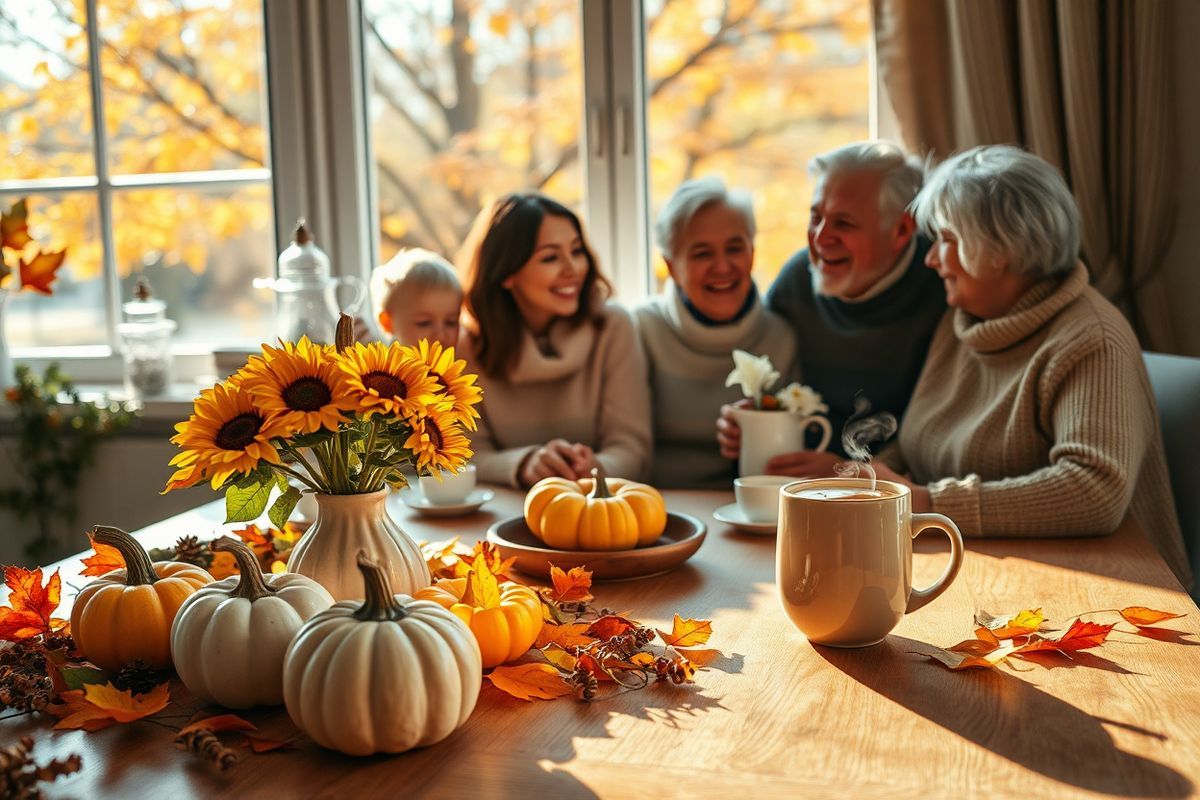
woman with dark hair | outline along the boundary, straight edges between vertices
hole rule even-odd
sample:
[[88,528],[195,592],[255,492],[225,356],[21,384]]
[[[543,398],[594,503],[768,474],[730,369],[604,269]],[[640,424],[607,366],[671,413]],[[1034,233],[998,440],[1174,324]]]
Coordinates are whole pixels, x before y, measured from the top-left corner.
[[460,267],[465,275],[465,329],[460,352],[477,371],[484,394],[479,429],[472,441],[480,480],[526,487],[549,475],[578,479],[600,465],[609,476],[644,479],[651,445],[650,402],[644,358],[629,313],[607,300],[612,289],[598,267],[577,216],[564,205],[537,193],[506,195],[480,214],[460,253]]

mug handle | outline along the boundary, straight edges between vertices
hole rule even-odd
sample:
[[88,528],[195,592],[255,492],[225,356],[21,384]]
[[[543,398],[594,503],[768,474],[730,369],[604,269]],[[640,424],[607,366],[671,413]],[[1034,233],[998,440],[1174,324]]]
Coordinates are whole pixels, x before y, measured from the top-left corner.
[[938,529],[946,533],[951,543],[950,561],[940,577],[931,585],[923,589],[912,588],[905,614],[910,613],[925,606],[945,591],[956,577],[962,565],[964,545],[960,531],[952,520],[944,515],[933,513],[912,514],[912,538],[914,539],[923,531],[929,529]]
[[343,286],[350,286],[354,291],[354,296],[352,301],[344,306],[345,313],[351,316],[357,315],[359,309],[366,298],[367,290],[365,283],[362,279],[354,275],[345,275],[337,278],[339,289]]
[[828,420],[824,417],[815,415],[806,418],[803,422],[805,430],[814,424],[822,430],[822,437],[820,442],[814,450],[816,452],[822,452],[826,450],[831,440],[831,426]]

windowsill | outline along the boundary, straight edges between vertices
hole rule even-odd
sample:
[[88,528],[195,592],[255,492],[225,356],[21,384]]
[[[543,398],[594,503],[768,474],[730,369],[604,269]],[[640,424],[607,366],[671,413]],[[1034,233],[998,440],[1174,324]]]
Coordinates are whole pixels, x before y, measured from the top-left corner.
[[[173,383],[164,394],[142,400],[138,420],[128,429],[121,432],[118,436],[157,437],[168,437],[175,433],[174,426],[179,422],[187,420],[192,413],[194,401],[202,389],[212,386],[216,378],[210,375],[207,381],[200,380],[188,383]],[[84,402],[99,402],[105,399],[124,401],[131,399],[123,384],[81,383],[75,385]],[[0,436],[11,435],[15,413],[11,406],[0,404]]]

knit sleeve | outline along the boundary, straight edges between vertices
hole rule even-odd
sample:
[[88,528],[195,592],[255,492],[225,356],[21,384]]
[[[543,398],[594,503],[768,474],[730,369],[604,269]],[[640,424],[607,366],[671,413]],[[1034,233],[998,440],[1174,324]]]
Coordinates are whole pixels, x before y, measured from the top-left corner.
[[[1049,451],[1049,465],[1026,475],[998,480],[982,481],[977,474],[939,480],[929,486],[934,510],[953,518],[964,535],[1029,537],[1104,535],[1116,530],[1129,508],[1143,457],[1152,440],[1148,401],[1139,384],[1132,355],[1118,343],[1105,340],[1085,355],[1060,369],[1047,368],[1038,390],[1039,423],[1051,431],[1053,442]],[[999,451],[990,457],[1003,458]]]
[[649,379],[645,354],[628,311],[613,309],[606,319],[604,336],[607,341],[602,354],[602,388],[598,411],[598,437],[597,460],[609,475],[643,481],[648,476],[652,434]]
[[539,446],[533,445],[497,449],[496,441],[485,411],[483,418],[479,421],[478,430],[471,435],[471,445],[473,452],[472,463],[476,465],[478,481],[521,488],[519,477],[519,469],[526,457]]

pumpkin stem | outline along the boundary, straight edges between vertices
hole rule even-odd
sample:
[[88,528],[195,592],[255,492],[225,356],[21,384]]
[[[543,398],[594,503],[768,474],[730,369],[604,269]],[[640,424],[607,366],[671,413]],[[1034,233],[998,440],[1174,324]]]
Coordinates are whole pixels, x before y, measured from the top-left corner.
[[154,584],[158,579],[149,555],[140,543],[128,533],[118,528],[97,524],[89,534],[92,541],[115,547],[121,555],[126,567],[126,585],[130,586]]
[[363,576],[365,591],[365,598],[363,603],[353,615],[357,619],[364,621],[398,620],[408,616],[410,612],[396,600],[390,588],[386,572],[377,560],[370,558],[364,550],[359,550],[357,557],[357,565]]
[[267,584],[261,571],[258,559],[254,552],[244,543],[227,536],[222,536],[210,543],[210,549],[215,552],[231,552],[237,564],[240,576],[239,583],[230,594],[231,597],[239,597],[253,602],[261,598],[275,594],[277,590]]
[[606,476],[603,467],[598,465],[591,470],[591,474],[594,480],[594,487],[590,497],[595,498],[608,498],[613,496],[610,491],[606,480]]

